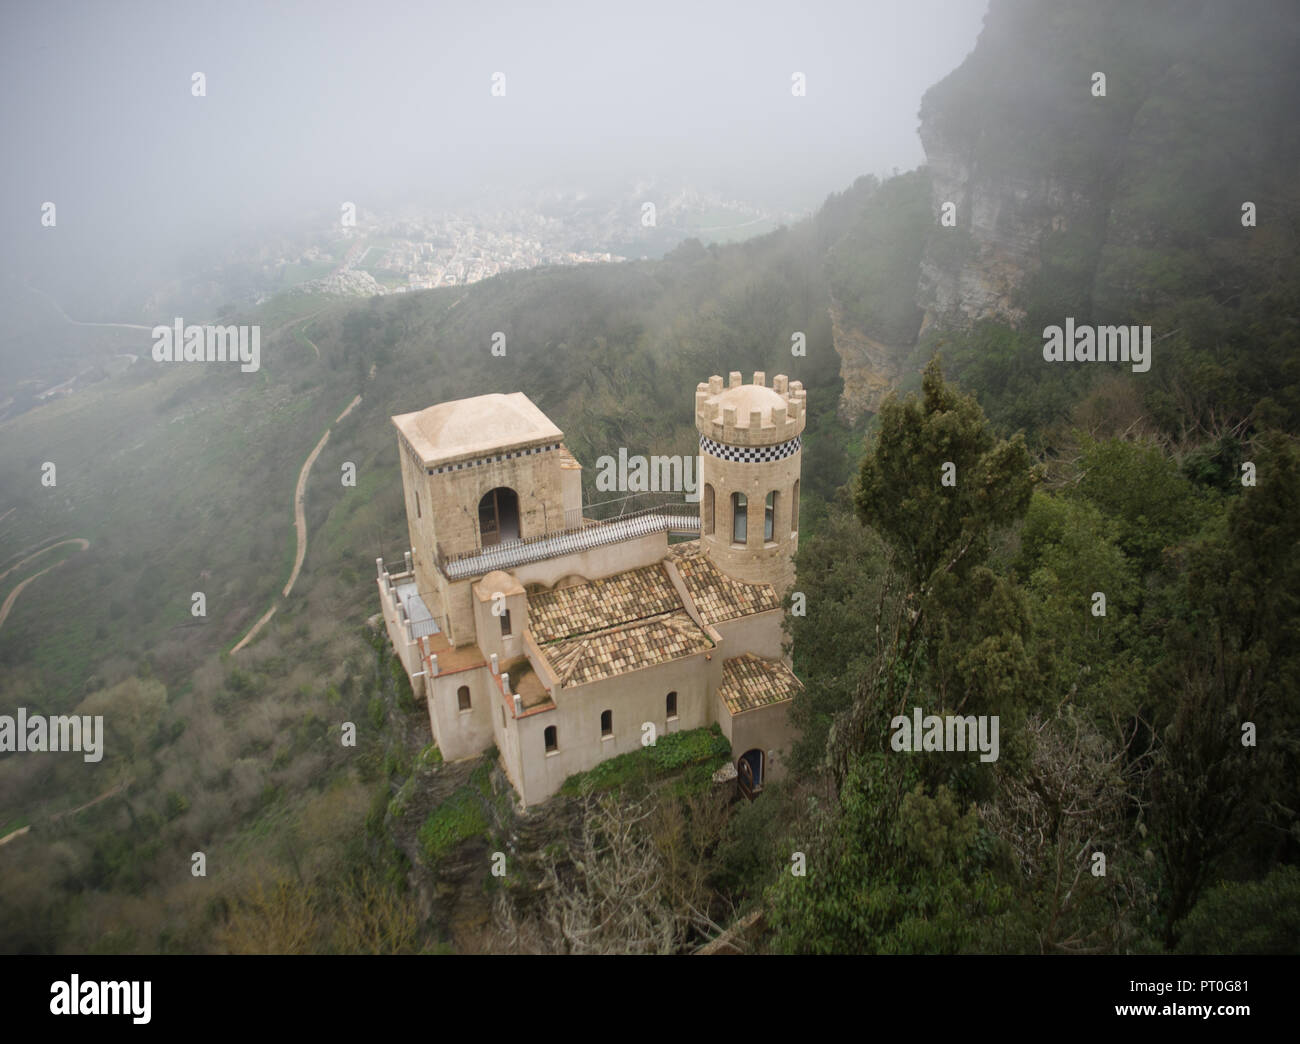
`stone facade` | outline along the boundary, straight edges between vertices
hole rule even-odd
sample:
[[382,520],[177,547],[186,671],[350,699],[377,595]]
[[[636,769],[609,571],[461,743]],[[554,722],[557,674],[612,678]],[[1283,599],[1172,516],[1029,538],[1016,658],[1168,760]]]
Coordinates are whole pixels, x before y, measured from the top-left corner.
[[[504,769],[526,807],[550,797],[572,775],[642,746],[642,738],[719,723],[737,758],[761,767],[761,779],[779,778],[792,734],[787,711],[798,684],[782,651],[781,596],[792,584],[805,395],[801,385],[778,375],[769,389],[761,373],[747,386],[733,373],[726,389],[716,376],[695,395],[705,488],[699,514],[668,514],[645,523],[583,521],[581,509],[581,467],[563,445],[563,434],[522,394],[459,400],[395,418],[411,548],[401,570],[391,573],[379,562],[379,583],[387,630],[418,695],[426,697],[434,739],[447,760],[478,754],[495,743]],[[733,493],[748,498],[745,541],[733,541]],[[670,544],[670,533],[681,531],[701,541]],[[764,501],[775,493],[770,523]]]
[[725,389],[719,376],[696,387],[696,423],[701,439],[701,546],[723,572],[750,583],[770,584],[783,596],[794,581],[793,557],[798,541],[798,506],[802,434],[805,424],[806,394],[800,382],[778,375],[768,389],[763,372],[755,372],[752,385],[743,384],[739,373],[732,372]]

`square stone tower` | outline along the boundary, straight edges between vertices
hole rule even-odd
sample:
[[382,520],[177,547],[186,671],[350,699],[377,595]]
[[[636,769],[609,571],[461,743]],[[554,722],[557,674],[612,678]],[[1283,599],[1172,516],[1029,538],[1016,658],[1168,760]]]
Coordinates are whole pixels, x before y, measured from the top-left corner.
[[[414,570],[420,596],[431,606],[450,608],[445,578],[437,567],[440,556],[448,560],[513,540],[528,539],[564,529],[568,521],[579,519],[581,506],[581,471],[568,467],[562,432],[522,393],[492,394],[438,404],[421,411],[392,417],[398,436],[406,510]],[[472,639],[471,624],[447,621],[457,643]]]

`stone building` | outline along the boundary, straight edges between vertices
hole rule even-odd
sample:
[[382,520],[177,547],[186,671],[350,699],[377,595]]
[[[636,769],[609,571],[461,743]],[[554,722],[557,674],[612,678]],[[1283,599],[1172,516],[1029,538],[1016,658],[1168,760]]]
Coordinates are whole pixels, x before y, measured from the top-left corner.
[[483,395],[395,417],[410,541],[403,565],[390,569],[378,559],[378,582],[388,634],[418,694],[427,700],[432,733],[445,759],[454,760],[497,747],[502,765],[525,806],[545,800],[571,775],[642,746],[642,737],[718,724],[730,742],[740,777],[756,786],[781,776],[792,733],[787,710],[800,685],[782,652],[782,598],[793,583],[805,393],[800,382],[755,373],[752,385],[734,373],[698,385],[694,402],[701,454],[699,504],[668,502],[598,521],[583,516],[581,466],[565,447],[562,433],[523,393]]

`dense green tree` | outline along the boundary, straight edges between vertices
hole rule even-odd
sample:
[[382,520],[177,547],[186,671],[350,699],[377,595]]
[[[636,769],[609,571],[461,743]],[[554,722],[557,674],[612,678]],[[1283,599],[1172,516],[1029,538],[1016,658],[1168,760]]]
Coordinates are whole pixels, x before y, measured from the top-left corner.
[[947,786],[928,795],[917,771],[919,757],[871,752],[856,757],[839,790],[837,816],[811,819],[805,833],[791,841],[806,857],[806,877],[784,872],[770,893],[775,946],[786,953],[921,953],[998,952],[1012,946],[999,919],[1014,898],[997,861],[992,838],[971,806],[965,808]]
[[897,644],[883,654],[893,661],[888,672],[888,705],[875,713],[901,713],[918,692],[926,694],[923,703],[933,708],[973,706],[994,714],[1000,701],[1022,702],[1033,674],[1024,649],[1029,627],[1021,597],[1003,579],[984,567],[994,530],[1016,521],[1026,510],[1038,472],[1031,464],[1022,439],[997,440],[977,402],[946,384],[937,360],[932,360],[923,375],[922,394],[902,401],[891,395],[882,405],[879,430],[861,466],[855,502],[861,520],[876,531],[892,551],[906,590],[896,621]]
[[787,614],[796,671],[805,685],[790,714],[799,734],[792,757],[796,768],[804,772],[824,762],[827,737],[834,715],[849,707],[862,685],[867,682],[891,639],[902,583],[890,565],[877,533],[864,527],[853,512],[847,490],[842,488],[821,531],[801,540],[797,564],[804,615]]
[[[904,754],[889,746],[890,718],[909,707],[995,714],[1015,733],[1037,673],[1028,650],[1032,627],[1024,594],[986,565],[992,534],[1024,514],[1037,476],[1021,440],[997,441],[977,403],[946,385],[936,361],[925,371],[922,398],[890,399],[882,407],[880,429],[863,461],[855,505],[869,539],[844,518],[833,521],[824,538],[801,557],[800,583],[823,615],[795,629],[820,649],[818,632],[855,652],[824,654],[794,712],[802,721],[819,723],[844,700],[846,684],[857,684],[853,704],[837,714],[826,745],[836,801],[809,820],[808,878],[783,877],[772,892],[779,946],[796,951],[931,952],[1016,948],[1000,918],[1014,897],[1012,865],[976,811],[972,798],[991,783],[970,754]],[[957,486],[942,485],[943,464],[956,463]]]
[[937,358],[925,368],[921,397],[911,396],[901,402],[892,393],[881,406],[879,431],[861,467],[855,501],[862,520],[877,530],[896,551],[915,592],[925,596],[937,570],[962,577],[987,556],[990,530],[1018,519],[1026,511],[1035,478],[1022,437],[997,440],[976,400],[945,383]]
[[1079,492],[1117,524],[1116,539],[1119,546],[1146,569],[1156,565],[1164,548],[1174,546],[1198,527],[1198,502],[1192,487],[1169,458],[1156,445],[1113,439],[1098,442],[1084,436]]
[[1164,744],[1152,783],[1151,817],[1165,881],[1166,936],[1173,943],[1178,925],[1225,858],[1253,850],[1266,859],[1297,856],[1296,810],[1300,807],[1295,758],[1300,745],[1295,694],[1300,691],[1300,455],[1294,440],[1275,434],[1261,438],[1254,456],[1260,478],[1190,551],[1186,578],[1188,611],[1170,627],[1166,658],[1153,670],[1152,692],[1156,699]]
[[1189,954],[1249,954],[1294,955],[1300,952],[1300,868],[1282,865],[1259,881],[1243,882],[1223,882],[1206,892],[1179,927],[1177,952]]
[[1145,686],[1146,667],[1134,647],[1139,640],[1138,599],[1139,579],[1136,566],[1116,544],[1117,525],[1087,500],[1036,491],[1020,532],[1020,546],[1012,564],[1031,604],[1036,661],[1042,674],[1041,707],[1051,707],[1066,698],[1100,712],[1111,708],[1130,714],[1138,709]]

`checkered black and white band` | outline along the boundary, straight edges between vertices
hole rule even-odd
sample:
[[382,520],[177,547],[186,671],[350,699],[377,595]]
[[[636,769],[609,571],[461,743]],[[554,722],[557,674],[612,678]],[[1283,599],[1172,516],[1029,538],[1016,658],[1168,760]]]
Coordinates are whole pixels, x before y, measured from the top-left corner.
[[447,472],[460,471],[510,459],[551,451],[558,450],[562,444],[558,443],[506,452],[483,458],[445,465],[427,469],[429,474],[441,474]]
[[800,451],[802,438],[798,436],[781,444],[751,447],[738,447],[720,444],[705,436],[700,436],[701,450],[717,458],[733,462],[754,463],[770,462],[785,459]]

